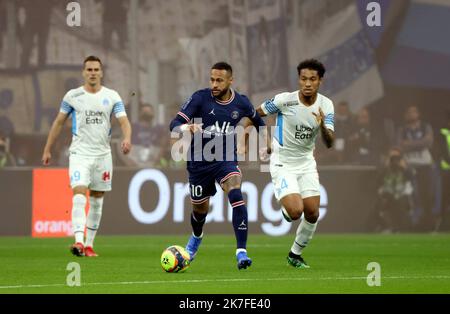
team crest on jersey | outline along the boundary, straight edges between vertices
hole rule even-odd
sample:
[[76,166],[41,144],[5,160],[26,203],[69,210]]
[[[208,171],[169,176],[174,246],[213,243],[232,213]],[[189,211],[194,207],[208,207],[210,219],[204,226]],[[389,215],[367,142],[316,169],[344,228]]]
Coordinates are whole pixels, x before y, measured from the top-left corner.
[[232,119],[238,119],[239,117],[239,112],[237,111],[233,111],[231,114]]
[[103,101],[103,105],[105,106],[109,105],[109,100],[105,98]]

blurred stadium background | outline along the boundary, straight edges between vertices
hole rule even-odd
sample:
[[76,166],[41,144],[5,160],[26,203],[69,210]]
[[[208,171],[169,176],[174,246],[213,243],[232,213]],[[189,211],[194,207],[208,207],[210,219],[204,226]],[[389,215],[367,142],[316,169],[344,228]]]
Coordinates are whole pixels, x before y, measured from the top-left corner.
[[[70,141],[70,124],[60,137],[54,149],[53,168],[41,169],[40,159],[48,131],[66,91],[81,84],[81,62],[88,55],[99,55],[105,66],[105,85],[117,90],[125,100],[130,119],[135,125],[134,153],[126,158],[117,153],[120,132],[113,132],[112,143],[115,166],[113,190],[105,199],[105,212],[100,230],[100,235],[159,234],[188,234],[190,229],[187,217],[190,208],[184,164],[171,161],[168,124],[184,100],[196,90],[208,86],[209,68],[214,62],[224,60],[233,64],[236,89],[249,96],[255,106],[278,92],[297,89],[296,66],[303,58],[316,57],[328,67],[321,93],[331,97],[335,104],[337,145],[332,151],[325,151],[319,142],[316,153],[322,185],[321,222],[317,233],[354,232],[435,232],[448,231],[449,170],[444,161],[448,157],[449,149],[441,129],[450,127],[450,45],[445,32],[450,28],[450,5],[447,1],[433,0],[375,1],[381,5],[381,26],[369,26],[367,4],[372,1],[340,0],[257,0],[78,0],[81,10],[81,26],[68,26],[68,1],[38,0],[0,0],[0,205],[0,235],[44,237],[70,236],[70,212],[71,202],[67,170],[67,146]],[[386,181],[383,176],[393,148],[404,149],[402,139],[406,114],[411,106],[417,107],[423,124],[431,126],[432,141],[422,141],[415,146],[419,152],[428,151],[432,158],[431,162],[407,164],[414,175],[412,181],[413,193],[402,195],[407,201],[398,208],[386,204],[381,191]],[[252,232],[285,236],[295,228],[283,222],[273,197],[269,174],[260,172],[260,163],[243,162],[244,181],[243,190],[247,199]],[[220,191],[214,198],[207,233],[230,233],[231,212]]]

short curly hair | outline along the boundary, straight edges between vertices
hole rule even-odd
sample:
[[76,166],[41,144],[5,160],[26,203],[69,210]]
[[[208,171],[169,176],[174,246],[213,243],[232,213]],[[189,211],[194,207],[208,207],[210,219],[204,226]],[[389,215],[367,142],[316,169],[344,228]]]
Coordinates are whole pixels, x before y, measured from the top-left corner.
[[325,66],[319,61],[315,59],[307,59],[303,61],[297,66],[298,75],[300,75],[302,69],[305,69],[316,70],[319,76],[319,78],[323,78],[324,75],[326,71]]

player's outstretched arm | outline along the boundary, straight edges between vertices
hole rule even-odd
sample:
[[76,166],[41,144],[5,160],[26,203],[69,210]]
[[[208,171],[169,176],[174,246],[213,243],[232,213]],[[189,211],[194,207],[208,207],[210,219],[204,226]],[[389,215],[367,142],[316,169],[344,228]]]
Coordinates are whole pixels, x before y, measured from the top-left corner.
[[247,152],[247,146],[246,144],[248,135],[251,131],[251,129],[253,125],[252,121],[247,117],[243,117],[240,121],[240,124],[243,130],[244,130],[242,134],[242,132],[237,132],[237,151],[238,155],[245,155]]
[[59,135],[64,124],[68,116],[66,113],[60,112],[59,112],[51,127],[47,140],[45,145],[44,150],[42,157],[42,162],[45,166],[50,164],[51,154],[51,149],[54,143]]
[[186,121],[181,119],[178,115],[172,121],[170,125],[170,131],[173,132],[177,132],[182,133],[188,131],[192,133],[193,134],[197,132],[202,132],[202,129],[203,123],[195,124],[197,123],[186,123]]
[[131,150],[131,141],[132,129],[128,119],[126,116],[123,116],[118,118],[119,123],[122,131],[123,137],[123,139],[121,145],[121,149],[123,153],[124,154],[128,154]]
[[268,115],[264,112],[264,111],[260,105],[256,110],[260,117],[264,117]]
[[320,126],[321,134],[322,134],[322,138],[327,148],[329,148],[333,147],[334,141],[334,132],[326,127],[325,122],[325,117],[323,112],[321,108],[319,108],[319,113],[313,113],[313,114],[316,118],[317,121]]
[[322,137],[327,148],[332,148],[334,144],[334,132],[326,127],[323,123],[321,126],[321,131]]
[[[262,160],[266,160],[272,151],[271,143],[271,139],[268,134],[267,127],[261,117],[265,117],[268,115],[264,111],[260,105],[256,110],[255,116],[251,119],[247,119],[245,126],[244,125],[245,129],[252,125],[257,127],[258,132],[262,132],[263,138],[266,143],[266,147],[260,150],[260,156]],[[245,136],[243,139],[243,142],[239,143],[241,152],[245,152],[245,149],[241,149],[245,146]]]
[[[267,124],[265,128],[263,128],[263,138],[265,139],[266,145],[266,151],[260,153],[265,157],[261,159],[266,159],[269,157],[266,155],[270,155],[272,153],[272,149],[271,138],[269,135],[268,130],[268,126]],[[263,111],[262,106],[259,106],[256,110],[257,114],[261,117],[265,117],[268,116],[264,110]]]

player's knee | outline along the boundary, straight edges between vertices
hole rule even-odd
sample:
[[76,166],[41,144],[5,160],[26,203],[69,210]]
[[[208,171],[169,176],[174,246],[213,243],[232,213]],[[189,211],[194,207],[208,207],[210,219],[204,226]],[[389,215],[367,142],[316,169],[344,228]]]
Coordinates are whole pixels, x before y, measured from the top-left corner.
[[240,190],[241,188],[241,187],[240,183],[236,183],[236,182],[232,184],[228,182],[225,182],[222,186],[224,191],[228,194],[232,191],[235,190]]
[[203,215],[203,214],[207,214],[209,210],[209,203],[210,202],[206,201],[200,204],[193,204],[193,210],[195,213]]
[[90,196],[94,198],[102,198],[104,196],[105,192],[101,191],[92,191],[91,189],[90,194]]
[[86,195],[87,191],[87,187],[83,186],[77,186],[72,189],[73,193],[73,195],[82,194],[82,195]]
[[292,212],[291,216],[292,220],[296,220],[300,219],[301,215],[302,215],[302,211],[300,209],[296,209]]
[[302,205],[298,205],[296,206],[290,206],[286,208],[286,212],[287,211],[289,215],[292,220],[296,220],[300,219],[301,216],[303,212],[303,207]]
[[318,221],[319,215],[319,211],[317,210],[310,212],[309,211],[305,211],[305,219],[310,223],[316,223]]

